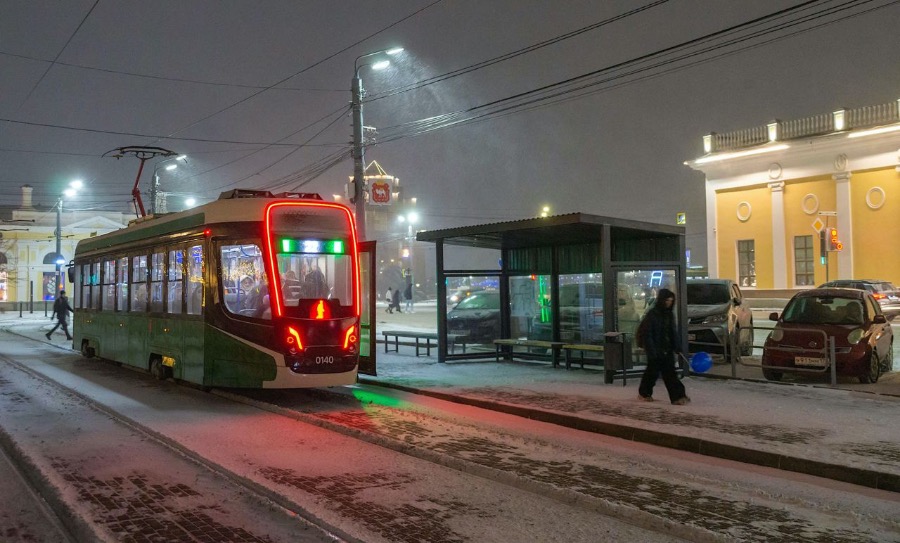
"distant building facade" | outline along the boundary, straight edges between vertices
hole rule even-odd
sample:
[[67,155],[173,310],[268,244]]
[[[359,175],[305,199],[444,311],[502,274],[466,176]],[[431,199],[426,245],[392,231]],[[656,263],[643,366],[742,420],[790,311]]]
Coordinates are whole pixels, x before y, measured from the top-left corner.
[[[56,291],[56,227],[57,215],[55,207],[33,206],[31,197],[33,188],[25,184],[22,188],[22,201],[18,208],[6,209],[0,222],[0,302],[37,301],[54,298]],[[60,246],[62,258],[67,262],[73,259],[76,246],[79,240],[102,234],[125,227],[122,212],[67,211],[64,206],[60,218],[61,225]],[[66,268],[63,266],[63,280],[66,281]]]
[[[886,104],[850,109],[789,121],[776,121],[746,130],[703,136],[705,155],[684,163],[706,175],[707,245],[710,277],[733,278],[744,289],[800,290],[834,279],[881,279],[900,284],[900,173],[900,100]],[[821,253],[823,233],[826,252]]]

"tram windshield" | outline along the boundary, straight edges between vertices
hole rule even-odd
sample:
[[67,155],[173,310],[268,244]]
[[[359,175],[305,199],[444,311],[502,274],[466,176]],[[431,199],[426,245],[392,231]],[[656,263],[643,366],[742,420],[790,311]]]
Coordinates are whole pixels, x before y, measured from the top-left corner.
[[280,241],[276,259],[285,308],[299,305],[306,300],[331,300],[333,305],[352,307],[353,303],[352,286],[353,268],[352,255],[346,249],[348,240],[298,240],[285,238]]

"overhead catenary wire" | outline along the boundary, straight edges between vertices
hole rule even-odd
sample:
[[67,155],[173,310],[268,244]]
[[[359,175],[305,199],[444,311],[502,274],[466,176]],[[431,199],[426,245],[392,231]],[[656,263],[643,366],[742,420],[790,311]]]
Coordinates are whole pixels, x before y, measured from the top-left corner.
[[[653,77],[659,76],[786,38],[840,21],[833,20],[787,34],[686,63],[684,61],[790,28],[850,9],[855,6],[869,3],[876,0],[851,0],[811,13],[802,14],[814,6],[831,0],[808,0],[796,5],[672,46],[578,76],[475,107],[381,129],[380,142],[385,143],[446,128],[545,107]],[[641,76],[617,84],[613,87],[598,89],[593,87],[632,76]],[[797,13],[801,15],[785,22],[776,22]],[[606,74],[614,74],[598,81],[589,80]],[[900,1],[895,0],[872,9],[879,9]],[[851,14],[856,17],[872,10]],[[725,36],[728,40],[715,42]],[[767,24],[760,30],[752,30]],[[648,66],[638,67],[651,62]]]
[[[717,43],[696,51],[685,53],[676,58],[658,62],[598,81],[585,83],[591,79],[639,65],[681,51],[689,50],[714,38],[738,33],[761,23],[779,19],[793,11],[802,10],[823,0],[811,0],[786,9],[629,60],[542,87],[473,107],[381,129],[380,142],[384,143],[478,120],[528,109],[536,103],[561,98],[586,88],[657,69],[743,42],[761,37],[830,15],[842,12],[855,6],[867,4],[876,0],[850,0],[833,7],[827,8],[772,27],[757,31],[747,36],[737,36],[724,43]],[[665,73],[769,43],[895,4],[898,0],[893,0],[885,4],[835,20],[825,22],[762,42],[745,45],[737,50],[698,60],[690,64],[668,68]],[[566,89],[578,84],[583,86]]]

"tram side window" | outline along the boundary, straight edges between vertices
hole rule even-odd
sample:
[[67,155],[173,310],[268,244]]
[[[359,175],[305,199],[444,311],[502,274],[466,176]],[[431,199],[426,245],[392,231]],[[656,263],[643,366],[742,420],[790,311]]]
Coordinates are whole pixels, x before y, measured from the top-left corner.
[[161,252],[151,254],[150,281],[150,312],[163,312],[163,285],[165,257],[165,253]]
[[116,280],[116,260],[106,260],[103,262],[102,285],[102,310],[112,311],[115,308]]
[[263,254],[258,245],[248,243],[235,245],[222,245],[220,251],[222,276],[221,281],[225,306],[229,312],[249,317],[265,319],[271,319],[271,310],[267,276],[265,271]]
[[148,306],[147,285],[148,270],[147,267],[147,255],[141,255],[132,257],[131,300],[131,312],[145,312]]
[[100,297],[101,293],[100,276],[100,262],[95,262],[90,265],[91,273],[90,277],[91,289],[91,307],[95,309],[100,309]]
[[184,275],[183,271],[184,257],[184,251],[180,249],[168,251],[167,295],[167,307],[166,309],[168,313],[179,314],[182,312],[183,304],[183,283]]
[[198,315],[202,313],[204,302],[204,260],[203,249],[201,245],[195,245],[188,248],[188,265],[187,296],[186,300],[187,308],[187,314]]
[[89,292],[85,291],[85,289],[86,279],[89,275],[89,270],[87,265],[76,266],[76,281],[74,285],[75,295],[75,308],[89,308]]
[[118,293],[116,311],[128,311],[129,289],[129,274],[128,257],[122,257],[118,259],[116,286]]

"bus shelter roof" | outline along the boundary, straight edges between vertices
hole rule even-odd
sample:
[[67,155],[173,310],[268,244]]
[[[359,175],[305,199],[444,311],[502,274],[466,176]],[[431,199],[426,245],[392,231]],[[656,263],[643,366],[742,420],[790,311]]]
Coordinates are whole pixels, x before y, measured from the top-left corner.
[[416,236],[417,241],[432,242],[442,241],[444,244],[492,249],[512,249],[547,246],[598,241],[601,237],[604,226],[609,225],[612,238],[622,240],[684,235],[684,227],[600,216],[577,212],[569,214],[517,220],[418,232]]

